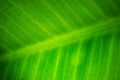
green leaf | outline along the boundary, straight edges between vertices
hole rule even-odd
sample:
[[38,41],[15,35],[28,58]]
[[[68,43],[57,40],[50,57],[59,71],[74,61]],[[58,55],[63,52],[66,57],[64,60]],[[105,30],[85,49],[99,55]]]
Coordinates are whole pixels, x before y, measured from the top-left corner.
[[119,74],[120,74],[120,34],[120,5],[119,7],[120,1],[118,0],[106,0],[102,1],[94,0],[0,0],[0,80],[120,80]]

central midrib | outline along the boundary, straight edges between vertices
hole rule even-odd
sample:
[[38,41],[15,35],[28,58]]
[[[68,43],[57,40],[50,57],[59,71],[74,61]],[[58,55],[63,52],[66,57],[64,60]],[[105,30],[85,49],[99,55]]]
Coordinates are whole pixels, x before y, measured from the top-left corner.
[[[119,24],[120,18],[118,17],[116,18],[111,18],[106,21],[101,22],[97,24],[89,26],[87,26],[82,29],[74,31],[75,32],[67,33],[67,34],[56,37],[53,38],[43,42],[39,42],[30,46],[26,46],[25,48],[19,49],[19,50],[8,53],[2,56],[0,56],[0,61],[9,60],[11,60],[11,58],[13,59],[18,58],[23,56],[32,54],[36,52],[42,52],[46,50],[55,48],[61,46],[77,41],[83,40],[87,38],[89,38],[96,35],[102,35],[109,32],[116,30],[119,30],[120,28],[120,27],[113,27],[112,25],[120,24],[120,22]],[[104,34],[101,34],[102,33]]]

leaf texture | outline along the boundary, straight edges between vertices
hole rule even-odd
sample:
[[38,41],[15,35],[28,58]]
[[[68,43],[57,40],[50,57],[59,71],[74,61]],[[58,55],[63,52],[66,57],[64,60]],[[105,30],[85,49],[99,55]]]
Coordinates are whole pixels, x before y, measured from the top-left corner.
[[102,1],[96,0],[0,0],[0,80],[120,80],[120,49],[120,5],[119,7],[120,1],[118,0],[106,0]]

